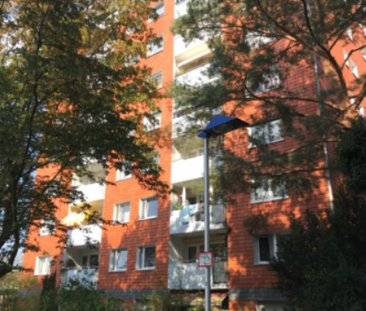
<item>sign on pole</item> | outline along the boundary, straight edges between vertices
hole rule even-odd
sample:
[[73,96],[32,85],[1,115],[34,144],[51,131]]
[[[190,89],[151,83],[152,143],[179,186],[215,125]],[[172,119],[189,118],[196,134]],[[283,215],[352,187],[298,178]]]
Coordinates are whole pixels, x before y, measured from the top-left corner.
[[213,265],[213,253],[210,251],[206,252],[199,252],[198,255],[198,267],[212,267]]

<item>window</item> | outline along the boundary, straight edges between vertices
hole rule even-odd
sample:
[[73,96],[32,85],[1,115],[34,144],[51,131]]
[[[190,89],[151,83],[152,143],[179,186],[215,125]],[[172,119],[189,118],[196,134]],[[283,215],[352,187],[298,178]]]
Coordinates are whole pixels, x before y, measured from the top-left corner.
[[[158,3],[152,7],[155,11],[155,12],[158,16],[159,19],[161,17],[164,16],[165,11],[164,6],[164,1],[162,1]],[[153,18],[149,18],[148,21],[148,23],[150,23],[154,21],[154,19]]]
[[145,130],[150,131],[160,128],[161,124],[161,112],[155,112],[157,113],[153,113],[151,116],[147,117],[144,118],[143,122]]
[[129,222],[130,216],[130,204],[128,201],[127,203],[123,203],[117,204],[114,206],[114,213],[113,220],[121,223],[125,223]]
[[188,246],[187,253],[188,251],[188,262],[196,262],[198,258],[198,252],[200,252],[204,251],[204,245],[198,245],[196,246]]
[[110,264],[109,271],[126,271],[127,265],[127,253],[128,255],[127,249],[115,249],[110,251]]
[[271,259],[275,257],[277,253],[277,242],[276,235],[260,235],[262,236],[255,237],[254,246],[255,256],[254,256],[256,265],[257,264],[267,264],[269,263]]
[[34,274],[37,275],[48,275],[50,272],[51,256],[38,256],[36,259],[36,264]]
[[125,62],[125,66],[130,67],[128,66],[132,66],[138,63],[139,61],[139,57],[140,59],[139,55],[130,55],[127,61]]
[[268,202],[266,201],[278,200],[288,198],[286,183],[283,179],[276,179],[276,180],[269,178],[261,178],[261,179],[254,181],[251,191],[251,203]]
[[256,89],[252,91],[254,95],[258,95],[269,91],[278,88],[280,85],[280,78],[278,68],[279,67],[275,66],[271,68],[270,72],[263,75],[262,81],[261,81]]
[[148,43],[147,48],[147,53],[146,57],[148,57],[152,56],[157,53],[163,50],[163,35],[158,35],[157,38],[158,42],[155,41],[153,42]]
[[249,146],[250,148],[262,145],[278,142],[283,140],[282,120],[276,120],[267,123],[252,127],[248,127],[247,131],[249,139]]
[[151,246],[147,247],[139,247],[137,251],[137,269],[142,270],[150,270],[155,268],[155,263],[156,251],[155,246]]
[[351,60],[350,59],[350,64],[351,70],[355,77],[358,78],[359,78],[359,75],[357,65]]
[[351,28],[347,28],[346,33],[350,40],[353,41],[353,37],[352,30]]
[[146,219],[153,218],[157,217],[158,209],[158,201],[157,197],[151,197],[153,198],[142,199],[140,202],[140,219]]
[[155,85],[157,89],[163,88],[162,87],[162,71],[159,71],[151,75],[150,81]]
[[50,217],[48,218],[42,219],[40,229],[40,236],[44,236],[51,235],[55,233],[56,220],[55,217]]
[[362,56],[366,62],[366,49],[364,48],[361,50]]
[[127,179],[132,177],[132,175],[131,170],[132,172],[132,167],[131,163],[127,162],[117,162],[117,164],[122,165],[125,167],[122,169],[116,169],[116,181]]
[[90,254],[82,256],[82,267],[85,268],[97,268],[99,265],[99,254]]
[[343,52],[345,64],[348,68],[349,66],[348,54],[345,49],[343,49]]

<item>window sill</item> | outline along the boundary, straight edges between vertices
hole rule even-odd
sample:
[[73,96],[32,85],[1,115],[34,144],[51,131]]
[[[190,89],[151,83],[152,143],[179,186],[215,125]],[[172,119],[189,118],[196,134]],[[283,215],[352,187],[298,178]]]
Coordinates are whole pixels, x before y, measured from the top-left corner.
[[136,268],[137,271],[150,271],[155,270],[155,265],[154,267],[142,268]]
[[139,218],[139,221],[141,221],[155,219],[159,216],[151,216],[153,217],[143,218]]
[[254,202],[251,198],[251,204],[257,204],[270,202],[274,201],[285,200],[289,198],[289,196],[285,196],[287,197],[273,198],[268,199],[256,200],[258,201],[254,200]]
[[248,149],[252,149],[257,148],[264,146],[266,146],[280,142],[284,141],[286,139],[282,138],[274,141],[269,142],[265,142],[265,143],[259,145],[255,145],[250,143],[248,143]]
[[130,179],[133,177],[131,176],[128,177],[119,179],[116,179],[116,183],[117,182]]
[[254,265],[259,266],[269,265],[271,263],[268,261],[261,261],[259,262],[255,262]]
[[125,272],[128,270],[126,269],[122,270],[113,270],[107,271],[110,273],[116,273]]

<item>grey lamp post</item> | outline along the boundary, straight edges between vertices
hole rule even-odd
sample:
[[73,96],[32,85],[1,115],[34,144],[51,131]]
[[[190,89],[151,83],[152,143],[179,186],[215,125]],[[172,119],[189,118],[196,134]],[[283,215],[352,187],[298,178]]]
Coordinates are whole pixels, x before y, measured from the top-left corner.
[[[214,137],[220,136],[239,128],[243,127],[247,127],[249,124],[237,118],[219,115],[214,117],[202,132],[197,135],[199,137],[204,139],[204,251],[209,253],[210,249],[210,224],[209,201],[209,138]],[[211,267],[206,267],[205,276],[206,276],[205,291],[205,311],[211,310]]]

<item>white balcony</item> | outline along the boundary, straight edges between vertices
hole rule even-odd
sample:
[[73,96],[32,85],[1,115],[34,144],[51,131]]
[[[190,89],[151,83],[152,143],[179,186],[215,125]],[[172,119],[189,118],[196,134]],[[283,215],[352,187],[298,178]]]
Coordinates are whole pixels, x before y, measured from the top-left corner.
[[92,225],[87,225],[67,231],[67,235],[68,239],[67,242],[68,246],[83,246],[100,244],[101,240],[102,233],[102,229],[101,225],[94,224]]
[[188,43],[187,44],[181,36],[175,36],[174,43],[174,56],[178,64],[184,61],[194,57],[198,55],[204,54],[204,52],[209,50],[209,48],[207,44],[208,38],[204,37],[203,39],[195,39]]
[[64,286],[68,284],[70,280],[79,280],[82,284],[86,284],[90,286],[95,286],[93,287],[97,288],[98,276],[98,269],[88,268],[83,269],[75,268],[66,268],[61,271],[61,284]]
[[[168,289],[178,289],[193,290],[204,289],[205,283],[205,268],[199,268],[196,262],[192,263],[169,263],[169,270]],[[224,266],[227,266],[227,262],[215,261],[214,266],[212,270],[211,281],[211,288],[216,289],[228,289],[227,276]]]
[[189,0],[180,0],[179,2],[175,4],[175,13],[174,17],[177,18],[181,17],[186,14],[187,14],[188,10],[188,4]]
[[173,162],[172,163],[171,182],[173,184],[196,179],[203,178],[204,174],[204,165],[203,155],[202,155],[191,158],[178,160]]
[[[181,234],[197,232],[204,230],[204,222],[203,203],[199,204],[194,204],[186,206],[181,210],[175,211],[171,211],[170,222],[170,234]],[[226,229],[226,208],[221,204],[219,204],[210,206],[210,230],[215,230]]]
[[[82,192],[86,200],[86,202],[91,202],[100,201],[105,199],[105,185],[102,185],[98,183],[90,183],[92,184],[83,185],[83,184],[76,187],[77,190]],[[73,202],[73,204],[77,205],[82,203],[80,200]]]
[[206,65],[198,67],[183,74],[179,75],[176,79],[177,82],[191,86],[197,86],[209,83],[214,81],[218,79],[218,76],[210,77],[205,74],[210,66],[210,64],[206,64]]

